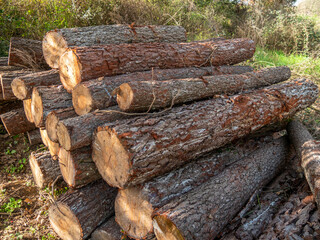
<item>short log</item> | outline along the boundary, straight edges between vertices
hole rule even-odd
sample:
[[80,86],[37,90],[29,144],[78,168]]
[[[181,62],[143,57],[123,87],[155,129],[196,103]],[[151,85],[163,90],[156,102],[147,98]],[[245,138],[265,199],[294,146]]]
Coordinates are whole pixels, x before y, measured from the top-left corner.
[[119,240],[121,239],[123,235],[119,226],[116,222],[114,217],[112,217],[99,227],[92,233],[91,238],[93,240]]
[[0,57],[0,66],[7,66],[8,64],[8,57]]
[[41,139],[42,137],[42,142],[43,142],[45,146],[47,146],[50,153],[53,159],[56,160],[58,157],[59,152],[60,148],[60,146],[59,144],[54,142],[49,139],[47,132],[47,130],[43,128],[44,129],[40,129]]
[[23,106],[26,117],[28,121],[33,123],[34,121],[32,116],[31,107],[31,99],[25,99],[27,100],[23,100]]
[[28,130],[27,135],[30,146],[35,145],[42,143],[42,139],[41,136],[40,131],[39,129],[35,129],[31,131],[29,131]]

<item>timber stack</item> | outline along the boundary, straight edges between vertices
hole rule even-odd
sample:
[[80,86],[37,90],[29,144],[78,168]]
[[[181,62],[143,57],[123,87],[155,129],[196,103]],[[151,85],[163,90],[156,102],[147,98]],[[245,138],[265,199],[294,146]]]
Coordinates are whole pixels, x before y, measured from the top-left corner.
[[[62,239],[120,239],[124,236],[135,239],[213,239],[225,236],[226,226],[235,219],[251,198],[284,171],[286,165],[291,164],[293,154],[285,129],[295,114],[313,104],[318,96],[318,86],[309,80],[301,78],[288,81],[292,74],[286,66],[255,70],[249,66],[235,65],[246,61],[255,55],[255,43],[249,39],[225,39],[221,38],[195,42],[186,42],[186,30],[178,26],[159,26],[110,25],[79,28],[52,30],[45,35],[39,53],[39,42],[13,39],[9,59],[10,66],[3,67],[1,78],[3,99],[23,101],[23,107],[0,116],[9,134],[16,134],[28,131],[30,136],[36,129],[48,151],[30,155],[30,164],[36,184],[41,188],[49,185],[61,175],[71,189],[49,208],[49,218],[53,228]],[[288,134],[302,138],[293,142],[299,156],[305,163],[308,155],[317,153],[318,145],[308,134],[295,133],[302,128],[294,122],[288,125]],[[312,191],[317,195],[317,173],[304,163],[303,167]],[[22,65],[25,58],[34,60],[36,68],[31,69],[30,63]],[[238,225],[240,240],[244,228]],[[276,203],[280,204],[282,198],[273,196]],[[28,57],[22,58],[21,51],[29,53]],[[32,43],[35,50],[29,54]],[[318,164],[314,156],[314,167]]]

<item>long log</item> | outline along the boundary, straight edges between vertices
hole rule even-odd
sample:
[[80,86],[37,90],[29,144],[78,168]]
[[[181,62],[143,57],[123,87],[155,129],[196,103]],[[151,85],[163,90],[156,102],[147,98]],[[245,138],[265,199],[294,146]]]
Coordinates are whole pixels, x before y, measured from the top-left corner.
[[98,128],[94,136],[93,145],[93,160],[103,178],[112,186],[123,188],[142,183],[175,168],[208,152],[221,147],[230,142],[255,132],[267,125],[285,121],[298,111],[304,109],[315,101],[318,95],[318,88],[311,80],[299,79],[243,94],[235,95],[230,97],[213,99],[175,108],[159,114],[151,114],[141,117],[123,120],[107,124]]
[[59,68],[61,81],[65,88],[70,92],[80,82],[89,80],[104,76],[109,76],[133,72],[148,70],[155,68],[165,69],[190,67],[230,65],[238,63],[248,59],[252,57],[255,51],[255,45],[253,41],[248,39],[235,39],[231,40],[181,43],[142,43],[83,47],[74,47],[69,49],[61,56]]
[[75,240],[87,239],[91,233],[98,226],[114,214],[114,200],[117,192],[115,188],[112,188],[102,181],[99,181],[94,183],[73,191],[70,191],[63,195],[61,197],[58,201],[49,208],[49,218],[51,225],[56,232],[62,239]]
[[313,194],[318,207],[320,206],[320,146],[320,142],[313,139],[312,135],[311,135],[307,129],[301,122],[297,121],[293,121],[288,124],[287,129],[290,139],[294,146],[297,153],[301,160],[301,165],[303,169],[305,177]]
[[266,184],[279,173],[284,165],[289,147],[286,138],[280,138],[260,149],[241,161],[234,164],[226,169],[222,173],[203,184],[197,189],[184,195],[161,208],[157,210],[156,215],[153,219],[154,230],[158,240],[169,239],[184,239],[188,240],[199,239],[207,240],[215,238],[222,229],[242,208],[253,193]]
[[114,217],[112,217],[99,227],[92,233],[91,238],[93,240],[118,240],[122,239],[123,233],[122,235],[121,229],[117,223],[116,222]]
[[[195,161],[189,163],[180,168],[161,176],[157,177],[146,183],[137,186],[119,190],[115,203],[115,210],[116,220],[121,227],[131,238],[138,239],[147,237],[148,233],[152,233],[153,229],[152,224],[152,218],[155,211],[177,198],[191,191],[195,190],[211,178],[219,174],[228,166],[244,158],[273,141],[272,137],[260,137],[262,138],[240,140],[236,143],[221,149],[215,151]],[[131,216],[137,216],[134,218]]]
[[57,143],[50,140],[47,133],[47,130],[43,128],[44,129],[40,129],[41,139],[42,137],[42,142],[43,142],[45,146],[47,146],[50,153],[53,159],[56,160],[58,157],[59,152],[60,148],[60,145]]
[[0,66],[0,73],[4,73],[9,72],[16,71],[24,69],[24,68],[16,66]]
[[43,55],[42,48],[42,42],[37,40],[28,39],[15,37],[10,38],[10,44],[8,60],[8,65],[13,66],[20,66],[39,70],[42,69],[49,69],[49,67],[46,63]]
[[91,154],[92,152],[91,147],[80,148],[72,151],[67,151],[60,147],[59,156],[59,160],[61,172],[64,179],[68,186],[74,188],[79,188],[88,184],[101,178],[101,177],[92,159]]
[[235,74],[241,74],[247,72],[252,72],[253,68],[246,66],[227,66],[215,67],[205,67],[197,68],[193,67],[189,68],[169,69],[155,69],[151,71],[138,72],[122,75],[105,77],[94,80],[84,82],[77,85],[72,92],[72,99],[75,110],[78,115],[84,115],[96,109],[103,109],[117,104],[115,97],[112,93],[114,90],[122,84],[133,81],[162,81],[170,79],[192,78],[212,75]]
[[23,109],[21,107],[20,109],[16,109],[6,113],[0,115],[0,117],[5,128],[9,135],[15,135],[29,131],[30,131],[36,128],[34,124],[29,122],[26,117]]
[[31,145],[36,145],[42,143],[42,139],[41,137],[40,130],[38,129],[33,129],[35,130],[28,131],[27,134],[28,140],[30,145],[33,146]]
[[32,116],[31,107],[31,99],[25,99],[27,100],[23,100],[23,106],[26,117],[28,121],[33,123],[34,121]]
[[136,43],[141,42],[186,42],[186,30],[180,26],[141,26],[119,25],[103,25],[101,26],[94,26],[78,28],[72,28],[58,29],[50,31],[46,34],[43,40],[43,54],[49,66],[53,68],[58,68],[61,55],[70,47],[92,46],[96,45],[107,44]]
[[7,66],[8,64],[8,57],[0,57],[0,66]]
[[61,174],[58,161],[54,161],[51,157],[50,153],[47,151],[45,152],[37,152],[39,153],[32,152],[29,158],[29,161],[33,176],[35,182],[38,187],[41,188],[48,186],[51,183],[55,181],[57,177]]
[[49,139],[54,142],[58,143],[59,141],[58,142],[57,128],[59,121],[61,121],[68,118],[72,118],[77,116],[76,112],[74,111],[73,107],[68,107],[70,108],[61,109],[53,111],[49,113],[46,119],[45,126]]
[[117,93],[117,101],[119,106],[123,111],[132,112],[147,112],[145,111],[165,108],[174,105],[185,103],[208,98],[218,94],[233,94],[245,90],[267,86],[288,80],[291,75],[290,68],[286,67],[279,67],[275,68],[268,68],[255,72],[251,72],[238,75],[204,76],[200,78],[194,78],[170,80],[160,82],[154,81],[134,81],[122,84],[122,85],[114,91]]
[[61,85],[55,85],[53,86],[45,86],[41,87],[41,86],[33,88],[31,106],[32,117],[36,126],[40,128],[45,126],[45,120],[48,115],[51,111],[72,107],[72,96],[66,92]]
[[17,98],[21,100],[30,99],[32,94],[32,90],[34,87],[41,86],[59,85],[60,81],[58,70],[50,70],[46,71],[43,71],[30,74],[18,77],[13,80],[11,84],[12,91]]

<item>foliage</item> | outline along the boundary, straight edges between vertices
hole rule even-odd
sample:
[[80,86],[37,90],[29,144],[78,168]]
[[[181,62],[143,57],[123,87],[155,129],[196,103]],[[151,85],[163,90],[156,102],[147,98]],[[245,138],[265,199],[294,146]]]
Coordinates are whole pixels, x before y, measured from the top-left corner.
[[14,212],[14,211],[22,206],[22,201],[21,199],[15,200],[15,198],[10,198],[9,202],[8,203],[4,203],[1,207],[1,212],[3,212],[10,213],[10,214]]

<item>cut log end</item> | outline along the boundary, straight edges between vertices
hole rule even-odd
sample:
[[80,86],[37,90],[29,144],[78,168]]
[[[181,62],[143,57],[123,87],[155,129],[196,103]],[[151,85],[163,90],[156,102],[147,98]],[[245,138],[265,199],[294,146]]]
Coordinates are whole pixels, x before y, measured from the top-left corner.
[[74,166],[74,162],[70,153],[70,152],[62,148],[60,148],[59,155],[59,163],[61,172],[64,179],[67,184],[71,187],[75,187],[75,171],[76,167]]
[[24,110],[26,117],[29,122],[34,122],[32,115],[31,106],[31,104],[32,100],[30,99],[25,99],[27,100],[23,100],[23,104]]
[[124,82],[117,90],[117,102],[121,110],[125,111],[131,108],[130,107],[133,101],[134,97],[134,93],[131,88],[129,84],[125,83]]
[[45,36],[42,43],[43,54],[46,62],[52,68],[58,68],[59,66],[59,61],[60,57],[68,47],[68,44],[60,33],[56,31],[49,31]]
[[28,91],[26,86],[23,80],[19,79],[20,78],[16,78],[12,81],[11,86],[12,90],[14,94],[18,99],[23,100],[27,98]]
[[33,178],[36,184],[39,188],[43,188],[44,186],[44,177],[41,169],[36,158],[33,154],[31,154],[29,159],[31,170],[32,170]]
[[121,190],[119,190],[115,203],[116,220],[123,230],[127,233],[129,237],[133,238],[138,239],[144,238],[148,233],[152,232],[153,227],[152,224],[152,215],[154,210],[152,206],[149,202],[147,198],[142,194],[141,189],[134,187]]
[[[70,149],[71,151],[71,138],[67,127],[61,122],[59,122],[57,128],[57,134],[60,145],[65,149],[69,151]],[[84,125],[83,127],[85,127]]]
[[49,218],[51,225],[57,234],[62,238],[68,240],[78,240],[82,239],[82,235],[83,235],[82,231],[81,226],[77,218],[68,206],[62,203],[58,202],[54,204],[53,203],[49,210]]
[[57,127],[59,120],[55,114],[54,112],[50,112],[46,119],[45,127],[47,131],[48,136],[51,141],[57,142],[58,140],[57,131]]
[[116,133],[109,131],[99,131],[96,135],[92,144],[98,146],[93,148],[93,152],[92,157],[99,171],[103,178],[109,185],[120,188],[124,188],[128,180],[130,168],[130,162],[129,156],[127,152],[122,145]]
[[72,100],[75,111],[78,115],[83,115],[89,113],[90,111],[91,113],[93,100],[89,89],[85,86],[80,84],[72,91]]
[[43,108],[42,99],[40,93],[36,90],[38,89],[34,88],[32,93],[31,104],[31,109],[32,117],[34,122],[37,127],[41,126],[41,124],[43,121]]
[[68,50],[61,56],[60,61],[59,67],[60,77],[61,82],[66,90],[70,93],[76,85],[81,82],[81,64],[78,59],[76,54],[71,50]]
[[183,240],[185,239],[179,230],[174,224],[174,223],[167,218],[167,217],[160,215],[159,216],[155,216],[153,219],[153,225],[155,234],[158,240]]

